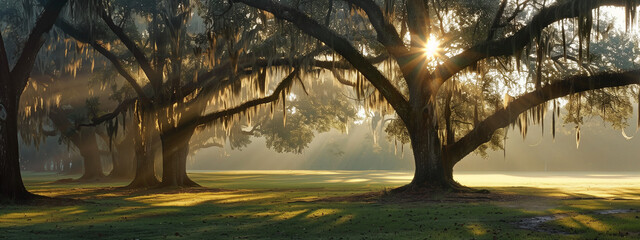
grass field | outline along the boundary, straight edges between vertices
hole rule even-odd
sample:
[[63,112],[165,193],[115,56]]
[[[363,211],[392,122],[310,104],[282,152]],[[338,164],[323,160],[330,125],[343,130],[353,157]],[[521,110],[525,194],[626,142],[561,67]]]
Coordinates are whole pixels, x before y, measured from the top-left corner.
[[33,192],[48,196],[80,199],[84,202],[64,204],[57,206],[0,206],[0,239],[236,239],[276,238],[293,239],[519,239],[525,238],[536,239],[595,239],[638,238],[640,233],[640,183],[640,174],[564,173],[543,174],[531,173],[462,173],[455,176],[464,185],[487,189],[493,192],[487,196],[475,195],[468,198],[454,199],[445,195],[422,200],[405,201],[385,195],[369,198],[339,198],[370,192],[380,192],[402,185],[410,180],[411,174],[406,172],[368,171],[235,171],[231,172],[194,172],[189,175],[204,188],[160,192],[156,190],[126,191],[112,187],[123,186],[127,182],[89,183],[52,183],[57,179],[70,177],[50,174],[24,173],[26,187]]

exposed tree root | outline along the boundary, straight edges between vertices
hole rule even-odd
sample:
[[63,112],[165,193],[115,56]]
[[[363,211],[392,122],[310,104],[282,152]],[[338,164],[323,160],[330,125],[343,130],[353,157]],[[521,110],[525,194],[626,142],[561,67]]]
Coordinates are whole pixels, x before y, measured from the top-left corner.
[[418,184],[412,183],[393,189],[388,193],[393,194],[424,194],[428,193],[439,194],[451,192],[456,193],[479,193],[486,194],[491,193],[485,189],[476,189],[462,185],[455,181],[449,181],[439,184]]
[[123,189],[139,189],[154,188],[159,186],[160,185],[160,181],[156,180],[158,179],[154,177],[149,177],[148,179],[142,178],[134,178],[132,182],[126,186],[123,187]]
[[180,183],[172,182],[174,183],[160,183],[158,184],[158,188],[188,188],[203,187],[186,176],[185,179]]

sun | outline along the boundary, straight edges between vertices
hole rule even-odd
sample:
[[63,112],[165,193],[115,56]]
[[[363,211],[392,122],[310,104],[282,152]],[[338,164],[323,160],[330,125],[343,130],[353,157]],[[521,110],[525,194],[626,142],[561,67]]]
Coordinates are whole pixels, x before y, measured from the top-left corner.
[[430,36],[430,37],[425,44],[424,49],[424,55],[428,58],[432,58],[438,55],[438,53],[440,49],[440,41],[433,36]]

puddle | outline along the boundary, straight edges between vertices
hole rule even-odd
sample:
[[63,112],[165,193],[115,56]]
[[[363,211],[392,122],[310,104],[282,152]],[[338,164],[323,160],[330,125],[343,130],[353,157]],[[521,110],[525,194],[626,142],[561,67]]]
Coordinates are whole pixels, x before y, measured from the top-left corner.
[[[556,229],[541,227],[542,224],[552,221],[572,216],[578,215],[578,213],[565,213],[561,214],[558,214],[528,218],[523,219],[515,223],[519,228],[524,229],[541,232],[555,234],[569,234],[571,233],[561,231]],[[584,213],[585,214],[605,215],[612,214],[639,212],[637,209],[611,209],[607,210],[601,210]]]
[[521,219],[517,224],[519,228],[524,229],[535,231],[539,231],[547,233],[562,234],[568,234],[566,233],[558,230],[543,228],[539,226],[547,222],[552,221],[570,216],[569,214],[555,214],[553,215],[543,216]]

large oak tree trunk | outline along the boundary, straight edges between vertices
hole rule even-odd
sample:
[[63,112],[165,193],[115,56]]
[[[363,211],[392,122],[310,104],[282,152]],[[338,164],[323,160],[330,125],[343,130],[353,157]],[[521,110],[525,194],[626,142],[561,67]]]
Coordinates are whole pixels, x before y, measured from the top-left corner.
[[34,196],[26,190],[21,177],[19,159],[19,151],[17,117],[17,95],[5,93],[15,93],[14,89],[9,79],[2,78],[0,81],[0,90],[3,92],[0,95],[0,201],[22,201],[30,199]]
[[29,75],[34,65],[36,56],[44,42],[42,35],[50,30],[67,0],[52,0],[47,3],[43,12],[39,17],[27,40],[24,45],[22,53],[15,64],[14,68],[10,70],[3,39],[0,32],[0,201],[8,200],[13,201],[17,200],[20,202],[35,196],[27,191],[21,179],[19,159],[18,127],[17,124],[18,104],[20,96],[25,88]]
[[[421,97],[411,102],[412,108],[408,118],[405,122],[410,138],[414,155],[415,169],[414,176],[411,182],[407,185],[397,189],[396,191],[421,191],[425,190],[432,191],[438,191],[459,189],[462,187],[453,180],[453,167],[450,160],[448,161],[443,150],[442,143],[438,131],[436,107],[435,102],[421,99],[430,99],[427,97]],[[422,92],[413,93],[418,96],[429,96]]]
[[166,186],[193,187],[200,186],[189,178],[186,171],[186,162],[189,151],[189,141],[194,132],[194,127],[177,131],[173,131],[170,133],[161,134],[162,147],[163,151],[163,164],[162,185]]
[[407,126],[409,132],[414,155],[415,167],[414,177],[408,187],[411,188],[422,188],[445,189],[449,189],[453,180],[447,172],[443,155],[440,139],[438,135],[437,126],[430,121],[435,117],[429,116],[429,112],[422,112],[434,108],[426,108],[421,112],[413,111],[411,115],[410,122]]
[[136,127],[134,131],[136,131],[134,142],[135,148],[135,155],[136,167],[134,179],[132,181],[127,187],[132,188],[145,188],[158,186],[160,182],[158,180],[155,174],[155,157],[153,149],[153,138],[151,133],[153,128],[153,120],[150,115],[141,109],[136,114]]

